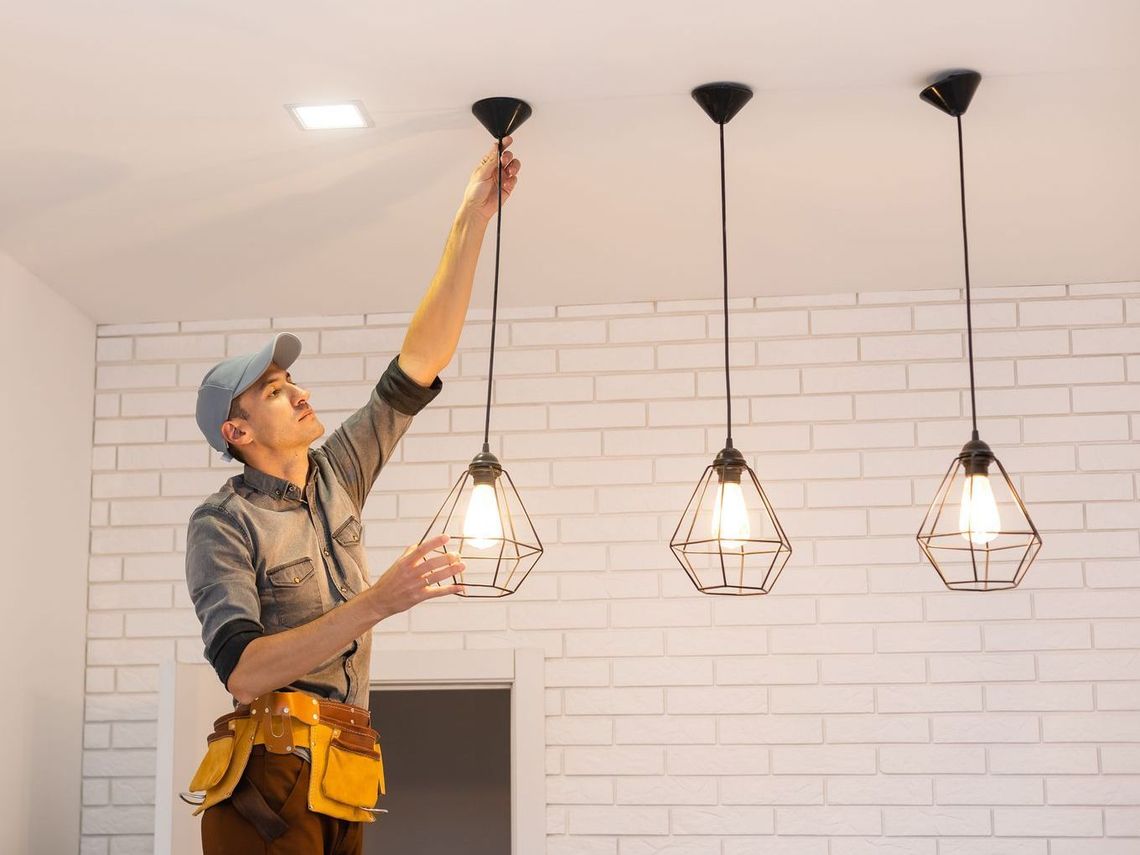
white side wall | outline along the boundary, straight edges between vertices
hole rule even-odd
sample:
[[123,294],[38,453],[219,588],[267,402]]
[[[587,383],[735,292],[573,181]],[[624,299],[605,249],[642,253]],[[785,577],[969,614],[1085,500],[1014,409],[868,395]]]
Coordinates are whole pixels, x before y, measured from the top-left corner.
[[[969,434],[961,293],[949,291],[736,301],[734,319],[736,445],[752,457],[796,550],[771,597],[736,600],[698,596],[670,555],[666,542],[696,480],[723,441],[720,317],[716,301],[538,309],[505,314],[492,440],[536,518],[548,552],[516,597],[500,602],[435,602],[380,626],[375,650],[539,646],[546,650],[548,839],[550,855],[865,855],[1121,855],[1136,851],[1140,814],[1140,285],[983,289],[976,311],[981,430],[1019,484],[1046,542],[1021,589],[987,594],[946,592],[919,553],[913,536],[939,479]],[[295,371],[330,427],[361,402],[402,339],[405,317],[371,315],[99,328],[84,792],[85,854],[147,853],[151,845],[157,667],[162,657],[200,658],[202,645],[183,579],[184,524],[192,507],[233,471],[211,456],[192,419],[196,384],[213,360],[259,346],[273,329],[299,330],[307,349]],[[480,447],[488,324],[472,322],[440,399],[419,418],[369,502],[366,537],[374,573],[420,536],[458,471]]]
[[0,516],[3,535],[4,585],[0,603],[0,639],[6,688],[4,770],[0,778],[0,852],[52,855],[75,852],[79,845],[80,796],[87,564],[89,529],[95,324],[37,278],[0,253],[0,367],[4,378],[0,420],[4,471]]

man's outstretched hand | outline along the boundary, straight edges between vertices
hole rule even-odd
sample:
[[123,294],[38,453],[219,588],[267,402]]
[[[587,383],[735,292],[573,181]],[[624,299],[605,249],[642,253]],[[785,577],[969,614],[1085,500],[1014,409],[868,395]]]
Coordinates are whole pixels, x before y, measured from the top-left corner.
[[461,592],[464,586],[452,584],[438,584],[463,572],[465,567],[457,553],[449,552],[426,557],[447,543],[447,535],[439,535],[407,549],[404,553],[369,589],[365,595],[372,601],[377,621],[407,610],[425,600]]
[[[478,214],[485,222],[497,213],[498,199],[497,185],[498,175],[497,157],[498,147],[496,142],[473,171],[465,191],[463,204],[464,208]],[[509,136],[503,139],[504,150],[502,155],[503,173],[503,201],[506,202],[517,184],[521,163],[507,148],[513,140]]]

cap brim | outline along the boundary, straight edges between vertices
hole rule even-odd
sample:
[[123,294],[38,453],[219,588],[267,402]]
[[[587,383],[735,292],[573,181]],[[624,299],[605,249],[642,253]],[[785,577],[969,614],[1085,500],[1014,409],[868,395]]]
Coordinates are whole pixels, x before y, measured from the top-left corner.
[[296,335],[286,332],[278,334],[251,358],[233,395],[235,399],[252,386],[273,363],[280,368],[286,371],[296,360],[302,351],[302,343]]
[[300,339],[292,333],[284,332],[277,335],[272,342],[273,348],[271,361],[283,369],[288,369],[298,358],[302,350],[302,344]]

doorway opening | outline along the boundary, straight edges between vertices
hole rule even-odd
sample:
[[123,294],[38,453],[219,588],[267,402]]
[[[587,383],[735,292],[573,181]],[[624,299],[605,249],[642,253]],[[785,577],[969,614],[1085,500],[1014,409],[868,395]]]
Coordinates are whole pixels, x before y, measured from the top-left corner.
[[[535,648],[505,648],[442,650],[390,650],[379,639],[373,649],[370,679],[375,713],[372,721],[378,725],[385,762],[388,793],[377,806],[400,812],[419,810],[414,804],[388,803],[400,796],[412,798],[418,790],[426,790],[429,815],[432,809],[440,822],[449,810],[460,810],[454,786],[465,772],[455,770],[455,780],[429,771],[430,781],[416,781],[421,771],[411,769],[418,743],[434,738],[453,746],[453,753],[470,761],[475,753],[490,749],[509,766],[509,785],[501,789],[509,801],[505,814],[509,827],[509,845],[492,850],[499,855],[543,855],[546,850],[545,748],[545,659],[543,650]],[[461,845],[412,848],[412,844],[391,845],[369,851],[406,854],[472,851],[470,831],[478,827],[466,821],[460,823],[468,833]],[[417,703],[433,703],[443,717],[421,725],[415,718]],[[466,716],[494,715],[495,725],[473,725]],[[395,816],[381,814],[369,830],[382,826]],[[504,720],[508,739],[507,749],[501,749]],[[480,770],[487,782],[490,769]],[[404,756],[406,748],[412,752],[411,759]],[[426,827],[421,820],[415,830]],[[449,764],[459,758],[445,758]]]
[[365,828],[364,855],[436,855],[442,852],[462,852],[466,855],[503,855],[511,850],[511,691],[501,688],[378,689],[370,692],[371,720],[381,736],[386,774],[391,783],[380,805],[390,812]]

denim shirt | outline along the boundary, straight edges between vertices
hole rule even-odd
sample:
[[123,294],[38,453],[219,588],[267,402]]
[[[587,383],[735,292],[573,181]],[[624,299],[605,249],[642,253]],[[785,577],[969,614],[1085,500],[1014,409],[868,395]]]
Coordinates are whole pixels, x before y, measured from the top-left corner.
[[[438,378],[425,389],[406,376],[394,358],[363,407],[350,416],[318,449],[309,451],[309,473],[304,489],[248,466],[195,509],[189,521],[186,572],[189,592],[201,624],[206,656],[225,685],[245,648],[253,639],[307,624],[366,589],[370,583],[362,536],[361,512],[373,483],[415,415],[443,388]],[[341,702],[368,707],[371,631],[367,632],[286,688]]]

